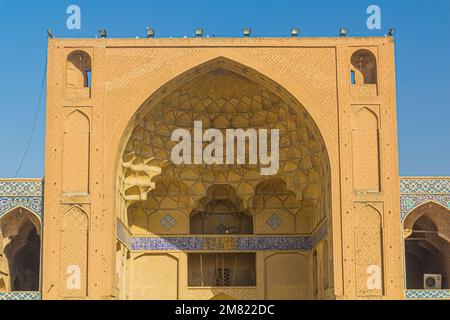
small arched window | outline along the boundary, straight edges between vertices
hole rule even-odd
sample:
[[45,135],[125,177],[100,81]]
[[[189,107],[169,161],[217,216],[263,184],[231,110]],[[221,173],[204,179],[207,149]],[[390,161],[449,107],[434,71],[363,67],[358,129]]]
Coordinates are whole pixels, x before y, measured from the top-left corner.
[[352,55],[351,60],[351,85],[377,84],[377,63],[375,55],[371,52],[364,49],[362,49],[357,51]]
[[70,54],[67,59],[66,82],[66,86],[69,88],[74,88],[78,89],[83,88],[91,88],[91,58],[86,52],[82,51],[75,51]]

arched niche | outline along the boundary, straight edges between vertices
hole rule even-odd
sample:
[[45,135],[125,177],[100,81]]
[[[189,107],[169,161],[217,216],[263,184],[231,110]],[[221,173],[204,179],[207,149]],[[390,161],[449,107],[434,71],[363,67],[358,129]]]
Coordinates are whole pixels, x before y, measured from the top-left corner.
[[383,239],[383,220],[380,208],[375,205],[369,204],[360,204],[354,209],[355,219],[355,253],[356,275],[356,287],[358,296],[362,297],[375,296],[382,296],[384,291],[384,262]]
[[214,185],[208,189],[207,196],[199,201],[199,206],[190,214],[190,234],[208,234],[212,235],[225,234],[253,234],[254,227],[252,214],[243,207],[243,201],[236,196],[236,190],[228,185]]
[[263,181],[256,186],[254,196],[250,198],[248,206],[255,215],[255,220],[256,232],[260,234],[311,234],[315,222],[321,220],[316,216],[318,202],[307,198],[309,186],[305,187],[304,192],[298,196],[296,192],[289,190],[285,181],[286,178],[276,177],[270,178]]
[[91,61],[91,57],[84,51],[79,50],[72,52],[68,55],[66,65],[66,86],[73,89],[90,88],[91,84],[91,72],[92,68]]
[[41,245],[41,224],[40,220],[35,214],[24,208],[19,207],[10,211],[1,217],[0,222],[0,276],[1,286],[0,291],[40,291],[40,267]]
[[72,206],[63,214],[60,229],[60,250],[61,254],[60,263],[60,267],[62,271],[60,274],[60,280],[63,284],[61,293],[64,297],[71,298],[83,298],[87,296],[88,292],[88,257],[89,235],[89,217],[83,208],[76,206]]
[[[319,128],[303,105],[281,86],[260,73],[232,60],[221,57],[198,66],[178,76],[151,95],[133,115],[122,135],[119,148],[120,158],[117,162],[116,208],[117,217],[130,227],[130,219],[136,219],[142,227],[148,225],[148,207],[159,207],[162,201],[178,208],[182,205],[189,214],[196,210],[201,211],[212,206],[211,197],[215,202],[223,190],[211,196],[210,190],[216,186],[230,186],[236,194],[228,193],[227,198],[217,201],[233,203],[232,209],[247,212],[254,218],[251,205],[256,189],[266,178],[262,177],[259,165],[185,165],[175,166],[171,161],[171,151],[174,145],[170,138],[174,129],[182,128],[192,132],[194,121],[201,121],[204,130],[214,128],[223,131],[229,128],[280,129],[280,164],[277,176],[284,181],[286,194],[278,194],[269,201],[277,202],[276,198],[290,207],[292,222],[285,221],[286,225],[291,225],[292,232],[279,232],[275,234],[294,234],[302,228],[295,228],[295,217],[307,217],[308,225],[305,229],[311,232],[326,218],[331,218],[331,171],[327,148]],[[162,178],[183,183],[188,188],[177,191],[182,197],[160,195],[158,189],[166,194],[170,192],[159,187]],[[310,269],[308,264],[307,284],[309,297],[312,297]],[[268,228],[267,219],[262,222]],[[297,214],[299,205],[302,212]]]
[[450,245],[450,210],[437,203],[432,202],[428,202],[416,208],[407,215],[404,221],[405,253],[406,288],[412,290],[425,289],[425,275],[439,275],[442,279],[440,288],[445,289],[450,289],[450,282],[448,278],[450,275]]
[[[139,126],[150,116],[158,121],[158,110],[164,105],[176,103],[184,104],[175,116],[170,110],[164,115],[166,122],[156,124],[162,136],[170,134],[171,125],[192,127],[192,117],[196,112],[195,108],[190,108],[194,103],[198,107],[198,98],[202,93],[194,90],[195,83],[209,84],[207,89],[204,85],[200,86],[204,94],[222,89],[228,91],[225,96],[216,98],[206,97],[201,103],[207,104],[213,101],[212,107],[225,108],[231,113],[237,106],[232,103],[239,103],[239,108],[244,105],[242,112],[256,104],[256,108],[263,108],[265,103],[277,104],[284,102],[278,109],[286,115],[293,114],[297,116],[291,123],[283,123],[283,128],[294,129],[296,125],[301,127],[308,128],[308,132],[299,131],[296,135],[298,139],[311,140],[311,145],[313,149],[321,151],[323,160],[317,161],[314,157],[305,159],[302,165],[305,170],[310,167],[310,163],[322,162],[317,174],[326,176],[327,185],[331,184],[330,165],[326,146],[318,127],[303,105],[287,91],[274,81],[252,69],[239,63],[224,57],[218,57],[197,66],[181,74],[164,85],[149,97],[134,114],[122,134],[118,148],[118,153],[122,155],[122,159],[117,159],[116,166],[118,172],[117,187],[119,197],[126,198],[126,190],[122,190],[124,186],[129,186],[128,182],[138,175],[140,180],[139,192],[134,192],[132,201],[144,200],[149,191],[154,188],[152,181],[155,176],[161,174],[163,164],[150,161],[148,157],[139,152],[129,150],[130,140],[135,136],[145,140],[148,136],[153,124],[148,124],[147,129]],[[217,115],[212,119],[211,109],[206,108],[205,113],[196,119],[204,121],[205,130],[211,124],[221,128],[227,124],[239,127],[249,126],[249,119],[245,119],[245,112],[230,119],[226,119],[221,115]],[[273,121],[275,114],[270,112],[264,116],[254,114],[252,126],[258,127],[258,122],[269,128],[273,127]],[[268,93],[252,100],[252,94],[239,97],[239,91],[251,90],[252,83],[261,87],[257,91]],[[283,170],[294,173],[299,162],[293,161],[285,163]],[[162,145],[169,146],[161,136],[152,134],[154,146]],[[237,90],[223,84],[217,75],[230,79],[230,83],[236,84]],[[300,184],[304,178],[291,178],[288,184]],[[235,99],[225,106],[221,104],[228,101],[227,96],[236,95]],[[306,173],[307,178],[315,179],[317,172]],[[318,192],[309,187],[308,194],[313,195]],[[282,138],[281,143],[286,144],[290,137]],[[166,150],[158,150],[158,155],[167,154]],[[300,150],[291,150],[290,154],[297,154]],[[304,189],[298,185],[300,195]],[[117,202],[123,201],[118,198]],[[265,122],[264,118],[270,122]]]
[[377,61],[375,55],[370,51],[365,49],[361,49],[355,52],[354,52],[351,58],[351,80],[353,85],[377,85]]
[[171,162],[171,151],[176,144],[170,138],[173,131],[179,128],[192,130],[194,121],[201,121],[205,130],[209,128],[239,128],[245,130],[252,128],[261,129],[280,129],[280,159],[279,176],[284,177],[288,188],[296,194],[297,198],[309,203],[311,207],[322,208],[320,212],[323,216],[315,220],[315,225],[328,215],[330,210],[330,172],[327,152],[321,136],[309,115],[305,112],[298,114],[290,101],[285,101],[279,96],[279,92],[272,92],[257,82],[260,79],[254,79],[243,76],[231,70],[225,64],[217,69],[212,69],[177,87],[154,105],[150,103],[134,121],[134,127],[124,139],[128,139],[122,152],[121,168],[118,172],[118,192],[129,205],[142,201],[146,201],[149,194],[155,187],[155,182],[158,176],[167,176],[173,179],[182,180],[188,187],[193,201],[198,201],[212,184],[229,184],[236,189],[239,196],[245,203],[253,196],[254,188],[262,181],[260,167],[248,165],[237,167],[218,165],[210,168],[203,166],[174,166]]

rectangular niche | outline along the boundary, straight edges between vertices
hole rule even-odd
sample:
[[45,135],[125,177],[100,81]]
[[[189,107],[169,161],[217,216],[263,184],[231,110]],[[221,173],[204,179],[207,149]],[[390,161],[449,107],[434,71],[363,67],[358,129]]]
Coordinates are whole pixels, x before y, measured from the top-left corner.
[[68,113],[64,121],[63,147],[62,154],[62,180],[63,194],[66,196],[87,196],[89,193],[89,180],[90,144],[90,123],[89,116],[85,111],[91,111],[86,108],[67,108]]

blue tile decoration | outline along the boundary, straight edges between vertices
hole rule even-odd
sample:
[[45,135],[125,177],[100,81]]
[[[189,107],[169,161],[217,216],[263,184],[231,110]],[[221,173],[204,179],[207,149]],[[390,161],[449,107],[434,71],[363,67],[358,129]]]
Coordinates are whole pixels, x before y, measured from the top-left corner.
[[310,251],[322,240],[328,235],[328,225],[326,221],[310,236],[214,236],[176,236],[150,237],[130,237],[129,233],[123,225],[119,222],[120,230],[118,228],[118,238],[125,243],[129,238],[131,243],[129,248],[134,251],[232,251]]
[[42,197],[44,188],[43,187],[43,180],[25,181],[12,181],[2,180],[0,183],[0,196],[18,196],[22,197],[27,196],[33,196]]
[[177,220],[169,214],[167,214],[161,219],[160,224],[168,231],[172,229],[177,223]]
[[167,250],[176,251],[202,251],[202,238],[196,237],[162,237],[158,238],[144,237],[134,237],[131,242],[131,246],[132,250],[139,251],[169,251]]
[[206,238],[202,238],[201,250],[206,251],[234,251],[238,250],[237,244],[238,238],[234,237],[204,237]]
[[450,290],[406,290],[405,295],[406,299],[429,299],[433,300],[442,299],[450,299]]
[[0,301],[10,300],[11,301],[28,301],[41,300],[41,296],[40,292],[0,292]]
[[308,251],[312,250],[313,246],[312,237],[304,237],[300,236],[294,237],[276,236],[278,237],[257,237],[237,238],[237,247],[238,251],[288,251],[295,250]]
[[450,192],[450,179],[441,179],[437,178],[423,179],[417,178],[419,179],[402,179],[400,182],[400,192],[403,194],[412,194],[425,193],[440,194],[438,193],[449,194]]
[[16,208],[22,207],[37,215],[41,220],[43,216],[43,203],[44,189],[42,180],[24,181],[10,181],[2,180],[0,183],[0,217],[6,213]]
[[134,237],[131,241],[131,249],[135,251],[292,251],[311,251],[324,235],[323,228],[321,234],[316,237],[302,236],[269,236],[227,237],[203,237],[199,236],[193,237]]
[[271,227],[272,230],[275,231],[285,222],[275,213],[274,213],[266,220],[266,224]]
[[401,179],[400,184],[401,194],[400,198],[401,210],[401,220],[404,221],[404,220],[410,212],[421,205],[431,201],[450,209],[450,179],[423,179]]

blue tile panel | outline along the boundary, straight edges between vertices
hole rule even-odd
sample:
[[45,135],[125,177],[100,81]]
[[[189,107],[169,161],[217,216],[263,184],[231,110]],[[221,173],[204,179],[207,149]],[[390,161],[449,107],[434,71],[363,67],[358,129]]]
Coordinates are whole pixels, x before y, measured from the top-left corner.
[[165,237],[161,238],[139,237],[133,238],[131,248],[136,251],[271,251],[312,250],[313,246],[313,241],[311,237],[283,237],[278,237]]
[[0,301],[10,300],[13,301],[17,301],[36,300],[41,300],[41,296],[40,292],[0,292]]
[[441,205],[446,208],[450,209],[450,194],[402,194],[400,199],[401,209],[401,216],[402,222],[409,213],[419,206],[428,202],[434,202]]
[[[191,236],[179,237],[175,236],[153,237],[132,237],[129,248],[134,251],[311,251],[321,240],[327,236],[328,231],[327,224],[323,223],[312,236],[216,236],[218,237],[210,236],[206,237],[202,236]],[[126,240],[129,236],[124,227],[120,224],[122,230],[118,230],[119,240],[126,244]]]
[[32,212],[42,219],[43,215],[43,195],[44,190],[43,185],[43,180],[37,181],[0,181],[0,217],[6,213],[16,208],[22,207]]
[[400,214],[402,221],[406,218],[408,214],[416,208],[428,202],[433,202],[441,205],[446,208],[450,208],[450,179],[438,178],[434,178],[427,179],[421,178],[413,179],[402,179],[400,182],[400,188],[401,194],[400,198],[401,210]]
[[442,299],[446,299],[450,300],[450,290],[407,290],[405,294],[407,300],[408,299],[421,299],[419,300],[428,299],[435,299],[433,300]]
[[403,194],[422,194],[426,193],[437,194],[441,193],[442,194],[450,194],[450,179],[441,179],[437,178],[435,179],[429,178],[431,179],[402,179],[400,182],[400,192]]
[[32,196],[43,197],[43,180],[37,181],[0,181],[0,196],[18,196],[23,197],[28,196]]

